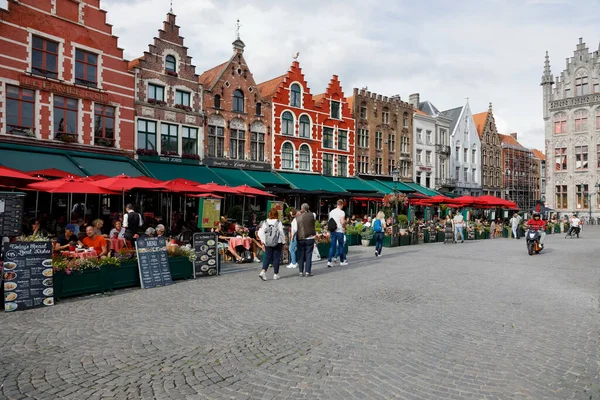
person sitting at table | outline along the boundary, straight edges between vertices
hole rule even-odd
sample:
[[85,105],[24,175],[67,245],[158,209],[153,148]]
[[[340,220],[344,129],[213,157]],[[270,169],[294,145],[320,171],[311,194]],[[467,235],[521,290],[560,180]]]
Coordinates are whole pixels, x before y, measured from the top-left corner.
[[101,258],[106,258],[108,253],[108,246],[106,240],[101,236],[96,234],[96,230],[92,225],[86,227],[86,237],[81,240],[82,245],[86,246],[88,248],[93,248],[100,259]]
[[55,251],[59,251],[68,250],[70,246],[74,246],[79,241],[78,236],[74,233],[76,225],[74,224],[67,224],[65,227],[65,233],[57,238],[54,249]]
[[237,253],[235,249],[230,246],[229,241],[231,238],[236,236],[235,231],[233,235],[225,232],[223,232],[223,228],[221,223],[219,223],[217,228],[212,230],[213,232],[217,233],[218,237],[218,246],[219,250],[223,250],[224,252],[228,252],[231,254],[238,264],[243,262],[243,258]]
[[101,219],[96,219],[94,220],[93,220],[91,225],[95,228],[96,234],[97,235],[105,237],[108,237],[102,233],[102,229],[104,224],[104,221]]
[[122,224],[120,220],[115,220],[113,223],[114,228],[110,231],[109,237],[111,238],[115,238],[124,239],[125,232],[125,228],[121,226],[123,225]]
[[148,238],[155,237],[156,235],[156,231],[154,228],[150,227],[148,227],[145,231],[140,237],[144,238]]
[[156,231],[156,236],[159,237],[163,237],[165,232],[165,226],[162,224],[158,224],[155,229]]
[[[250,250],[252,251],[253,261],[258,263],[262,261],[257,257],[257,249],[262,248],[262,244],[257,240],[253,238],[250,238],[252,241]],[[235,225],[235,233],[234,231],[236,237],[244,237],[249,235],[248,229],[237,223]],[[236,246],[236,252],[241,253],[247,249],[243,246]]]
[[30,222],[31,236],[43,238],[47,238],[49,233],[45,230],[41,228],[41,221],[38,219],[32,219]]

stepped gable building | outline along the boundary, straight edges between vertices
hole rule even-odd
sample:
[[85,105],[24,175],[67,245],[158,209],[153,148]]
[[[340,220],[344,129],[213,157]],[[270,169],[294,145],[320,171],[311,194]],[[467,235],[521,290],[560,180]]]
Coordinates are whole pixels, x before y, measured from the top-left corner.
[[136,116],[136,136],[137,152],[141,155],[179,157],[198,160],[203,154],[203,142],[202,91],[192,61],[184,44],[184,38],[179,35],[179,27],[176,23],[176,16],[169,12],[162,28],[143,56],[129,63],[129,68],[135,74]]
[[414,110],[414,145],[415,149],[414,160],[414,178],[416,182],[429,188],[447,191],[454,190],[456,182],[451,174],[450,165],[450,128],[451,120],[440,113],[438,109],[429,101],[420,102],[420,93],[414,93],[409,96],[409,101]]
[[286,172],[318,173],[323,175],[344,177],[353,176],[355,172],[354,163],[355,152],[354,125],[350,109],[337,76],[332,76],[325,93],[313,96],[302,72],[299,62],[295,60],[285,75],[269,80],[259,85],[262,97],[272,103],[272,118],[273,132],[272,145],[274,169]]
[[2,45],[0,51],[0,141],[29,146],[39,144],[44,146],[61,148],[66,142],[71,150],[75,149],[117,154],[134,150],[134,77],[128,70],[127,61],[123,59],[123,50],[118,47],[118,38],[112,34],[112,26],[106,22],[106,12],[100,8],[100,0],[22,0],[8,2],[8,8],[0,11],[0,34]]
[[504,193],[503,198],[513,201],[524,211],[534,208],[540,198],[539,188],[540,174],[539,176],[538,162],[534,155],[533,151],[521,145],[517,140],[517,133],[512,133],[509,135],[498,134],[501,145],[502,153],[502,165],[504,170],[503,179],[503,189]]
[[484,195],[490,195],[498,197],[502,197],[502,184],[501,155],[502,151],[493,113],[492,108],[492,104],[490,103],[488,111],[482,113],[474,114],[473,118],[481,143],[481,165],[482,173],[481,182]]
[[554,156],[555,164],[547,168],[546,195],[548,206],[564,213],[593,209],[592,216],[598,217],[600,213],[599,189],[596,185],[600,182],[600,47],[591,53],[580,37],[572,58],[566,58],[565,68],[559,76],[554,77],[551,71],[549,57],[547,51],[541,83],[543,94],[543,115],[545,127],[546,148],[544,153],[548,156]]
[[465,105],[460,107],[448,110],[441,113],[452,121],[450,126],[451,137],[450,144],[451,148],[450,169],[453,173],[457,183],[454,192],[458,194],[476,196],[481,195],[481,159],[480,155],[481,149],[481,143],[472,115],[468,100]]
[[398,169],[400,181],[413,182],[413,142],[412,138],[413,120],[412,106],[401,99],[399,95],[389,97],[370,92],[364,88],[362,89],[354,88],[353,96],[349,98],[356,126],[356,162],[357,176],[391,177],[394,169]]
[[547,200],[546,197],[546,159],[545,154],[541,151],[537,149],[532,149],[534,157],[538,162],[539,166],[539,180],[540,178],[539,187],[539,192],[540,194],[539,199],[544,202]]
[[245,46],[244,42],[239,38],[239,31],[237,38],[233,43],[233,55],[229,60],[201,74],[198,81],[203,85],[203,104],[206,115],[204,157],[203,164],[210,166],[263,170],[270,170],[271,154],[271,130],[270,121],[271,113],[270,104],[264,100],[243,55]]

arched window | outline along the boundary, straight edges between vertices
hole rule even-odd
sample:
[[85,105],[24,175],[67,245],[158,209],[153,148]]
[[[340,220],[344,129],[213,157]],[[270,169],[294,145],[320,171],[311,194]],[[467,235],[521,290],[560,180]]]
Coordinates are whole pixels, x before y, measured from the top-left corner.
[[221,108],[220,101],[221,103],[221,98],[218,94],[214,96],[214,107],[215,109],[219,109]]
[[305,144],[300,147],[299,152],[299,167],[301,171],[310,171],[310,166],[311,162],[310,158],[310,149],[308,145]]
[[244,96],[242,91],[238,89],[234,91],[234,98],[233,111],[240,112],[244,112]]
[[301,107],[301,89],[299,85],[297,84],[292,84],[290,90],[290,105],[293,107]]
[[587,131],[587,128],[588,114],[586,110],[580,110],[576,111],[574,116],[575,128],[575,132],[582,132]]
[[310,120],[308,116],[306,115],[302,115],[299,119],[299,136],[305,138],[311,138]]
[[256,103],[256,114],[257,116],[261,116],[262,114],[262,105],[259,101],[259,103]]
[[293,116],[291,112],[287,111],[282,114],[281,121],[281,133],[284,135],[288,135],[293,136],[294,134],[294,125]]
[[171,55],[167,55],[165,59],[165,70],[168,72],[176,73],[176,61],[175,57]]
[[282,160],[282,169],[293,169],[294,156],[293,151],[293,146],[289,143],[284,143],[282,146],[281,154]]

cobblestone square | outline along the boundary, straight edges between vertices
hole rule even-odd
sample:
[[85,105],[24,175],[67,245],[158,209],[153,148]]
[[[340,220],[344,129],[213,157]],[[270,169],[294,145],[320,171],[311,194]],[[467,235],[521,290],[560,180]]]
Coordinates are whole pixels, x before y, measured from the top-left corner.
[[281,280],[259,281],[258,269],[211,278],[181,282],[169,287],[147,290],[137,289],[118,291],[110,295],[75,298],[47,308],[0,315],[0,399],[290,399],[600,399],[599,356],[600,311],[599,304],[600,282],[598,248],[600,228],[585,226],[580,240],[567,240],[561,235],[548,235],[547,248],[540,256],[527,256],[524,240],[495,239],[453,245],[429,244],[384,250],[383,258],[376,259],[371,248],[351,247],[348,267],[326,268],[324,260],[315,265],[313,278],[299,278],[296,270],[283,269]]

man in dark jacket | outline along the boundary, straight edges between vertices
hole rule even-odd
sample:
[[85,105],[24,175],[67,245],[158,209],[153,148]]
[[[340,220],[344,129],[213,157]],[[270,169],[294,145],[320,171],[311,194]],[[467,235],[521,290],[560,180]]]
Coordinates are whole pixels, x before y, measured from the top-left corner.
[[312,256],[314,248],[316,231],[315,228],[315,216],[310,210],[308,204],[304,203],[301,207],[301,215],[296,218],[298,227],[297,235],[298,239],[297,258],[299,271],[299,275],[309,277],[314,276],[311,272],[312,262]]
[[125,227],[125,239],[133,243],[135,237],[139,229],[143,223],[140,214],[134,211],[132,204],[126,204],[126,212],[123,218],[123,227]]

